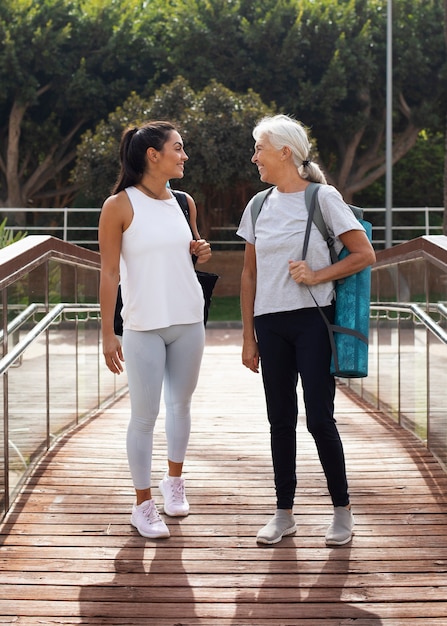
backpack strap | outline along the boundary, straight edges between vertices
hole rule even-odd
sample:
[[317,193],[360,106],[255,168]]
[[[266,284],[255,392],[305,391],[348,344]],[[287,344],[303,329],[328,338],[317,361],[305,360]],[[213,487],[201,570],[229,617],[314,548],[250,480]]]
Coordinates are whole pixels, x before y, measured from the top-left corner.
[[[318,199],[318,190],[321,185],[320,183],[309,183],[305,190],[305,203],[309,214],[308,227],[309,225],[309,221],[313,221],[319,230],[329,249],[332,263],[334,263],[339,259],[334,248],[335,239],[329,234],[326,224],[322,215]],[[303,249],[303,260],[307,251],[307,243],[305,240],[305,249]],[[310,232],[310,226],[309,228],[309,234]]]
[[[306,234],[303,252],[303,260],[307,252],[307,248],[310,231],[310,227],[312,220],[316,225],[327,244],[329,248],[332,263],[335,263],[338,259],[335,249],[333,248],[334,242],[334,238],[329,235],[321,210],[318,200],[318,194],[319,183],[309,183],[305,190],[305,202],[310,218],[307,225],[308,234]],[[275,187],[271,187],[256,194],[252,200],[251,213],[253,228],[254,232],[256,221],[262,208],[263,204],[268,196]]]
[[257,193],[252,199],[251,214],[252,219],[253,231],[255,230],[255,224],[261,210],[263,203],[275,187],[271,187]]
[[187,197],[185,193],[180,191],[172,190],[171,188],[171,191],[181,208],[189,224],[189,207]]
[[190,216],[188,200],[186,195],[184,192],[171,189],[171,191],[178,203],[187,221],[190,228],[193,239],[195,239],[195,236],[192,230],[190,222]]
[[[188,223],[193,238],[195,241],[195,236],[192,229],[190,222],[190,216],[188,200],[186,195],[184,192],[171,189],[172,193],[176,199]],[[197,262],[197,257],[193,254],[192,256],[194,267]]]

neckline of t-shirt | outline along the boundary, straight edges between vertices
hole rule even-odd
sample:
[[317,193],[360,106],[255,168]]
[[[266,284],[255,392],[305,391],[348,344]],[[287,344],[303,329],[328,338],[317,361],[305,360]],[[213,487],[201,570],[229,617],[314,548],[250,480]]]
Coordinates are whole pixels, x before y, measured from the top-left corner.
[[289,196],[289,197],[300,194],[304,194],[305,192],[305,190],[289,192],[283,192],[279,191],[277,187],[275,187],[274,190],[275,191],[280,195],[283,196]]

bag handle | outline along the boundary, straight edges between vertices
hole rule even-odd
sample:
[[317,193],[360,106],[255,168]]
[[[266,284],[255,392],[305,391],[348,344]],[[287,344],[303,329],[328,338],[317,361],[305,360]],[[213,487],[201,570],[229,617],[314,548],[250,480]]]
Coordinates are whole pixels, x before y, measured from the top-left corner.
[[312,223],[314,221],[314,217],[316,204],[316,195],[319,187],[315,187],[310,198],[309,204],[307,201],[309,199],[305,196],[306,202],[306,206],[308,210],[308,218],[306,226],[305,236],[304,241],[302,255],[302,260],[305,260],[307,253]]

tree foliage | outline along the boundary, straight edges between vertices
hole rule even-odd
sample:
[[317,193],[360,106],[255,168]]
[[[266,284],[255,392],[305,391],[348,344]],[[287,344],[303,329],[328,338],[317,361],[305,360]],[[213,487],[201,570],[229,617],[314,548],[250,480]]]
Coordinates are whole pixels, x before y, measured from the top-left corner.
[[[212,107],[213,97],[218,104],[225,88],[236,94],[247,94],[254,106],[264,107],[294,115],[312,129],[322,164],[330,179],[349,200],[385,174],[386,34],[386,0],[192,0],[3,0],[0,6],[0,82],[0,203],[15,206],[44,203],[59,206],[72,202],[81,179],[68,180],[81,134],[92,129],[134,93],[147,102],[159,88],[166,87],[178,76],[183,76],[194,94],[203,93],[204,105]],[[446,65],[443,0],[393,0],[393,28],[394,162],[398,162],[414,145],[423,128],[432,133],[445,131]],[[213,169],[207,164],[208,176],[199,190],[213,201],[223,173],[231,170],[231,150],[221,150],[226,136],[210,123],[206,131],[216,138],[201,135],[199,143],[211,145],[222,160]],[[179,104],[172,97],[165,116],[175,118]],[[199,157],[190,165],[194,180],[199,182]],[[203,120],[197,129],[207,127]]]
[[185,178],[171,183],[191,193],[198,204],[201,215],[202,231],[207,231],[209,227],[207,217],[211,219],[214,226],[219,225],[219,216],[208,216],[203,211],[205,200],[208,207],[226,207],[225,221],[236,223],[240,216],[240,207],[246,203],[253,192],[261,187],[256,169],[251,162],[253,143],[251,132],[259,116],[274,113],[252,92],[242,95],[234,93],[214,80],[201,91],[194,92],[185,79],[179,77],[170,84],[157,91],[148,101],[134,93],[104,121],[100,122],[94,131],[86,131],[79,146],[76,166],[73,173],[73,182],[82,181],[86,201],[94,205],[102,204],[105,197],[109,194],[118,173],[119,142],[124,129],[141,124],[152,119],[170,119],[176,123],[183,138],[186,152],[191,157],[186,164]]
[[[251,87],[266,102],[274,101],[279,109],[295,116],[311,128],[319,146],[320,160],[331,182],[341,189],[347,199],[385,174],[386,44],[386,0],[326,0],[319,2],[311,0],[240,0],[230,3],[213,0],[203,4],[200,0],[173,0],[179,25],[166,31],[163,49],[169,52],[164,64],[177,67],[194,87],[202,87],[211,75],[239,93]],[[416,142],[419,132],[424,128],[439,130],[445,112],[442,73],[446,63],[441,0],[393,0],[394,102],[394,162],[399,161]],[[218,31],[212,24],[219,24]]]
[[[445,147],[444,154],[444,209],[443,230],[443,234],[447,236],[447,111],[444,111],[444,121],[445,119],[444,132]],[[444,0],[444,38],[446,50],[447,50],[447,0]],[[447,68],[445,68],[444,75],[444,85],[447,85]],[[445,89],[444,96],[444,102],[447,102],[447,89]]]
[[151,69],[151,53],[153,42],[150,37],[142,35],[135,26],[141,3],[136,1],[96,0],[77,2],[70,0],[3,0],[0,10],[0,37],[3,43],[0,53],[0,80],[2,87],[0,94],[0,201],[9,206],[25,206],[29,203],[38,203],[41,198],[56,203],[70,199],[73,189],[66,185],[68,168],[75,158],[76,148],[81,132],[103,117],[128,95],[130,88],[139,88],[148,79],[139,77]]
[[[429,135],[425,132],[421,132],[412,150],[400,161],[393,167],[393,186],[398,192],[394,194],[393,207],[413,207],[418,206],[439,207],[443,206],[443,174],[444,152],[444,138],[441,132]],[[385,194],[386,179],[382,177],[359,193],[355,200],[360,206],[375,207],[382,207]]]
[[17,232],[12,230],[7,227],[7,218],[4,218],[0,225],[0,248],[6,247],[26,237],[28,233],[20,231]]

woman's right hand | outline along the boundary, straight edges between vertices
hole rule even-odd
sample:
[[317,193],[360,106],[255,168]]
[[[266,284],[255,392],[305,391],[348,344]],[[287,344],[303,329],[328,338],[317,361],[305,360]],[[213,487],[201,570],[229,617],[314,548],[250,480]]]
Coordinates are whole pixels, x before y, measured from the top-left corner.
[[243,365],[255,373],[259,373],[259,354],[258,345],[255,339],[250,340],[244,340],[242,350],[242,361]]
[[124,357],[123,355],[121,342],[115,334],[111,336],[103,339],[103,352],[106,364],[108,368],[111,372],[115,374],[119,374],[123,372],[122,362],[124,362]]

